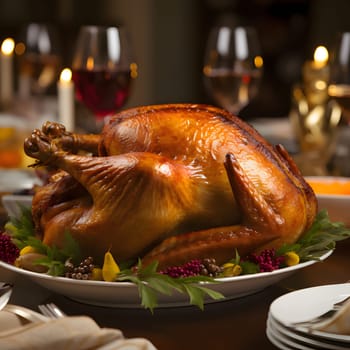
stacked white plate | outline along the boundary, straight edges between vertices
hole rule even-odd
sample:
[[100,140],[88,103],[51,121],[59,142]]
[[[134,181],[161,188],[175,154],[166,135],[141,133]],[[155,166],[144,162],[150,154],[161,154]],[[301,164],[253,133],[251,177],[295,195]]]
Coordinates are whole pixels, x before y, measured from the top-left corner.
[[337,334],[301,327],[294,327],[293,323],[308,321],[322,314],[331,309],[334,304],[350,296],[350,283],[319,286],[300,290],[288,293],[276,299],[270,306],[267,321],[266,333],[269,340],[278,348],[284,350],[304,350],[317,349],[340,350],[350,350],[350,335]]

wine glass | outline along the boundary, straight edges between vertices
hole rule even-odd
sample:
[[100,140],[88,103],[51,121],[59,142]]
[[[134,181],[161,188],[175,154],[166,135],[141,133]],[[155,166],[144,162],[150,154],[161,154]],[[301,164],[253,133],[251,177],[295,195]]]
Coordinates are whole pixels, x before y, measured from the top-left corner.
[[237,115],[258,93],[259,84],[262,77],[263,65],[263,60],[260,51],[259,43],[255,29],[251,27],[239,26],[229,26],[223,25],[212,28],[208,38],[203,71],[204,75],[204,82],[208,92],[220,106]]
[[131,82],[137,75],[137,65],[133,62],[130,45],[125,28],[114,26],[84,26],[80,28],[73,58],[72,71],[72,78],[75,84],[76,97],[78,101],[82,102],[94,115],[96,120],[97,130],[101,128],[107,118],[121,108],[126,102],[130,94]]
[[334,100],[338,103],[342,110],[343,117],[346,119],[347,123],[350,123],[350,32],[343,32],[338,36],[334,50],[331,56],[330,73],[330,79],[328,89],[328,95]]
[[55,89],[61,66],[61,59],[60,44],[57,31],[53,25],[41,23],[30,23],[21,30],[16,48],[18,54],[19,74],[18,88],[20,97],[25,98],[36,96],[41,96],[51,89]]
[[333,100],[339,106],[341,110],[342,124],[338,131],[337,150],[339,150],[335,158],[336,166],[338,171],[345,176],[349,176],[350,172],[349,164],[350,154],[350,145],[349,140],[350,130],[349,125],[350,127],[350,32],[342,32],[336,37],[334,48],[331,53],[330,62],[330,75],[328,89],[328,94],[331,100]]

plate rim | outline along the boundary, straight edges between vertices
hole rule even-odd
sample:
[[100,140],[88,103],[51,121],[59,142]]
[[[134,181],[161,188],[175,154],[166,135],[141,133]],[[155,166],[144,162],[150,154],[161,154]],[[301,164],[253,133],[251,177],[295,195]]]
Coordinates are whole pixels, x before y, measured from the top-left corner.
[[[293,322],[293,320],[288,321],[290,322],[285,322],[285,320],[281,319],[281,315],[276,314],[276,310],[273,309],[280,303],[285,303],[289,298],[293,298],[294,295],[306,293],[312,294],[311,293],[316,290],[322,290],[339,288],[343,287],[349,291],[345,292],[350,294],[350,282],[343,283],[337,283],[321,285],[305,288],[299,289],[285,294],[275,299],[270,305],[269,309],[269,313],[271,317],[283,326],[289,328]],[[307,328],[299,327],[298,326],[297,330],[303,333],[307,334],[311,334],[321,338],[329,339],[329,340],[345,342],[350,344],[350,335],[343,335],[332,333],[317,330],[313,330],[310,332]],[[339,296],[342,295],[339,291]],[[323,295],[326,299],[325,293]],[[334,300],[337,298],[333,296]],[[315,296],[313,293],[313,299]],[[298,323],[298,320],[294,321]]]
[[[30,279],[44,288],[54,293],[65,296],[73,300],[87,304],[99,306],[104,306],[118,308],[141,308],[141,299],[138,292],[138,286],[131,282],[113,282],[86,280],[76,280],[63,277],[57,277],[46,274],[38,273],[22,269],[13,265],[0,261],[0,267],[24,276]],[[298,270],[316,263],[320,260],[311,260],[289,267],[287,267],[269,272],[265,272],[219,279],[215,282],[200,282],[200,284],[223,294],[225,298],[217,300],[205,297],[204,304],[217,303],[239,298],[257,293],[270,286],[279,282]],[[158,294],[158,303],[157,308],[164,308],[189,306],[193,306],[190,302],[189,298],[186,294],[175,291],[170,295]],[[322,256],[321,260],[325,259],[333,253],[332,249]]]
[[[281,337],[288,337],[300,342],[307,343],[313,346],[317,346],[323,349],[332,350],[345,350],[346,348],[335,344],[331,344],[323,342],[322,339],[315,337],[313,332],[309,333],[310,332],[301,332],[298,330],[294,330],[285,326],[279,322],[269,313],[268,315],[267,322],[271,329]],[[334,339],[324,338],[327,341],[334,341]],[[327,345],[327,347],[323,346]]]
[[[68,278],[61,276],[54,276],[44,273],[39,273],[23,269],[11,264],[1,261],[0,262],[0,266],[8,270],[34,278],[37,278],[66,283],[72,284],[81,284],[81,283],[99,286],[136,286],[134,283],[126,281],[120,282],[112,282],[93,280],[77,280]],[[300,263],[296,265],[285,267],[268,272],[262,272],[251,274],[242,275],[229,277],[215,278],[215,282],[205,282],[205,284],[210,285],[210,284],[215,285],[219,283],[226,283],[245,280],[258,279],[262,279],[268,276],[274,276],[287,273],[288,272],[292,272],[314,264],[320,261],[326,260],[333,252],[335,250],[329,250],[318,259],[320,260],[310,260]]]

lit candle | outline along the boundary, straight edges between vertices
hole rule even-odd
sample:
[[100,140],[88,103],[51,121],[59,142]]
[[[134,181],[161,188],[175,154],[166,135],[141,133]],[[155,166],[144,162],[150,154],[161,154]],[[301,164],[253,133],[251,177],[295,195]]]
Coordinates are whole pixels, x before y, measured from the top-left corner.
[[13,97],[13,53],[15,44],[13,39],[8,38],[3,41],[1,48],[1,60],[0,64],[1,68],[1,72],[0,77],[1,75],[0,85],[1,101],[2,105],[6,107],[11,104]]
[[313,60],[314,58],[314,66],[319,69],[320,69],[326,66],[328,61],[329,53],[328,55],[328,50],[323,46],[318,46],[315,50]]
[[312,61],[308,61],[304,63],[303,70],[304,90],[308,103],[312,105],[318,105],[322,104],[326,102],[328,97],[327,89],[329,81],[329,76],[330,72],[328,62],[328,50],[323,46],[318,46],[314,52],[314,56]]
[[329,57],[327,48],[323,46],[318,46],[315,50],[313,60],[305,62],[303,69],[303,78],[306,83],[313,83],[317,81],[321,81],[328,82],[329,78],[329,74],[328,57]]
[[70,69],[66,68],[61,71],[59,82],[58,80],[58,118],[59,122],[65,126],[68,131],[74,131],[75,126],[74,119],[74,85],[72,79],[72,73]]

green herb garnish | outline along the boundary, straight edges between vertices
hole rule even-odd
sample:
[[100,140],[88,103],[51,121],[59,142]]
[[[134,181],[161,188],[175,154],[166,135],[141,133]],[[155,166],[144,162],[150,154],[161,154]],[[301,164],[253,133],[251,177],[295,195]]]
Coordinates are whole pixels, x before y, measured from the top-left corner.
[[331,222],[329,218],[326,210],[323,210],[318,213],[314,222],[310,229],[294,244],[283,245],[277,252],[278,255],[282,255],[289,251],[295,251],[299,256],[301,261],[317,260],[328,251],[332,250],[336,247],[336,242],[346,239],[350,237],[350,229],[346,227],[343,223],[337,222]]
[[175,289],[178,292],[183,293],[188,295],[190,300],[190,304],[195,305],[203,311],[205,295],[215,300],[224,299],[225,297],[220,293],[205,287],[198,283],[205,282],[218,283],[215,279],[204,276],[195,276],[189,277],[173,278],[167,275],[157,272],[158,264],[156,261],[144,267],[140,259],[139,260],[136,268],[122,270],[118,275],[116,281],[131,281],[137,285],[142,306],[149,310],[153,313],[153,309],[158,305],[157,294],[159,293],[171,296]]
[[36,260],[36,264],[42,265],[48,267],[48,274],[55,276],[61,276],[64,272],[64,264],[67,259],[70,258],[77,262],[81,257],[80,247],[69,233],[70,232],[65,232],[65,237],[64,248],[60,249],[54,246],[49,246],[44,244],[41,239],[35,236],[34,228],[32,220],[31,210],[23,207],[20,218],[13,218],[5,225],[5,229],[11,236],[13,241],[19,249],[29,246],[33,247],[37,252],[47,256]]

